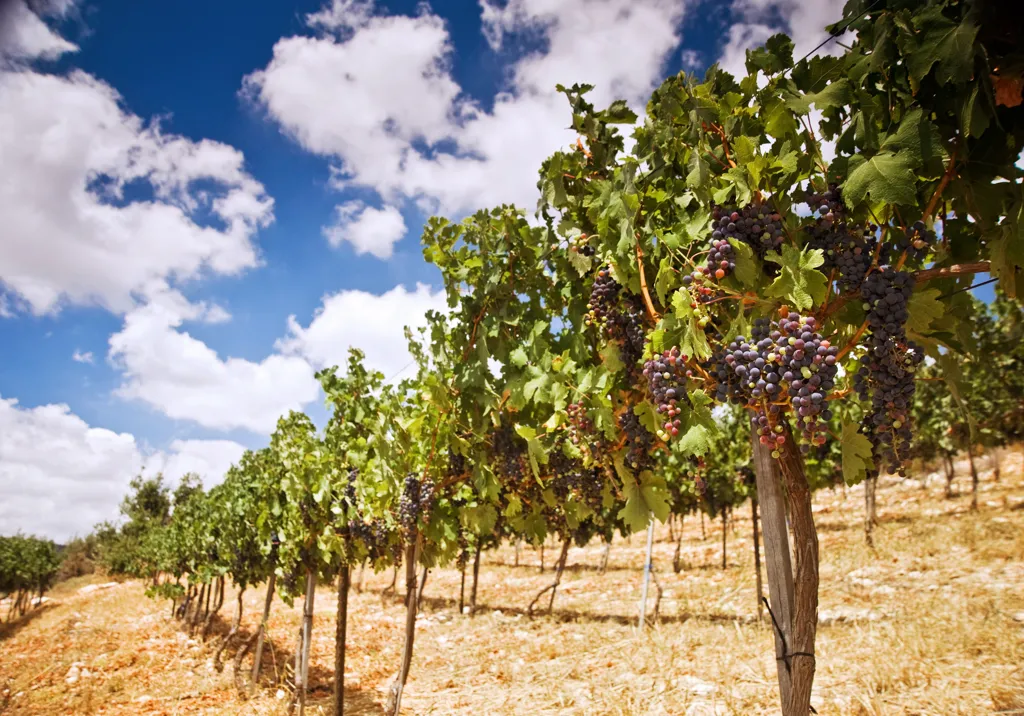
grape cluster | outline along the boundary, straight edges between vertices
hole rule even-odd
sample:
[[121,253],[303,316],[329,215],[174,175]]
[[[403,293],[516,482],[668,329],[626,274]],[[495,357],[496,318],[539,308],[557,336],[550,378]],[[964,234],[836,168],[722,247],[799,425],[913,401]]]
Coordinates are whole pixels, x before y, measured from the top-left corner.
[[681,353],[677,346],[653,358],[645,363],[643,373],[648,382],[648,388],[658,413],[664,415],[666,419],[662,430],[657,436],[664,440],[678,435],[681,426],[679,402],[691,404],[685,387],[689,372],[686,367],[687,356]]
[[[389,543],[387,527],[382,520],[376,519],[369,522],[362,520],[355,520],[348,522],[346,529],[350,540],[362,542],[368,550],[370,562],[375,562],[389,553]],[[400,546],[390,549],[393,557],[396,550],[400,550]]]
[[705,276],[713,276],[719,280],[732,273],[735,268],[735,250],[726,238],[714,238],[715,233],[721,234],[721,230],[716,230],[713,234],[709,248],[706,264],[702,271]]
[[603,487],[600,470],[596,468],[586,468],[580,460],[572,458],[565,454],[563,441],[558,441],[549,455],[549,466],[552,472],[551,487],[557,498],[565,500],[571,493],[587,504],[594,505],[599,504]]
[[886,255],[885,259],[897,258],[905,252],[906,260],[914,262],[923,260],[928,254],[934,241],[934,236],[928,231],[924,222],[920,220],[916,222],[901,235],[897,234],[891,243],[891,254]]
[[773,445],[773,457],[778,457],[777,447],[785,443],[784,428],[779,419],[782,407],[790,405],[797,416],[797,425],[807,443],[817,445],[825,443],[825,422],[831,419],[832,413],[827,407],[827,393],[835,387],[838,349],[816,331],[816,319],[792,312],[776,323],[764,318],[755,319],[750,342],[741,335],[715,354],[711,373],[718,381],[716,390],[718,400],[723,402],[727,400],[753,408],[752,423],[763,444]]
[[644,308],[639,297],[632,296],[626,301],[622,310],[614,314],[610,332],[610,337],[620,343],[620,357],[627,370],[631,374],[644,352],[646,338],[643,326]]
[[589,243],[589,237],[585,234],[581,234],[569,241],[569,247],[570,251],[574,251],[588,257],[595,255],[596,251]]
[[818,211],[822,220],[830,224],[842,218],[846,212],[842,199],[840,187],[832,182],[824,192],[809,192],[804,199],[805,203]]
[[403,483],[403,488],[399,502],[399,522],[403,532],[408,536],[414,533],[417,520],[421,515],[426,521],[433,508],[435,487],[433,481],[429,479],[420,480],[416,473],[409,473]]
[[784,241],[782,219],[769,202],[754,202],[741,208],[734,209],[718,206],[714,207],[712,215],[712,242],[735,238],[750,246],[762,260],[769,251],[777,250]]
[[573,402],[568,404],[567,409],[568,421],[567,430],[570,441],[575,445],[579,445],[581,440],[594,431],[594,427],[593,423],[589,418],[585,407],[582,402]]
[[650,452],[654,443],[654,435],[643,426],[635,412],[633,406],[629,406],[620,416],[618,420],[620,428],[625,435],[625,446],[627,450],[624,462],[636,475],[649,466],[650,460]]
[[344,501],[351,507],[355,507],[357,502],[356,486],[359,474],[358,468],[351,468],[348,473],[344,491]]
[[525,448],[525,442],[516,434],[512,425],[507,421],[503,419],[501,425],[493,432],[491,451],[496,461],[495,469],[497,473],[511,483],[515,484],[521,482],[523,475],[523,468]]
[[700,304],[709,302],[725,294],[721,290],[712,286],[708,286],[703,271],[695,271],[691,274],[687,274],[682,277],[682,283],[690,292],[695,299],[690,308],[696,308]]
[[871,407],[864,420],[862,430],[872,442],[876,466],[904,475],[902,463],[909,453],[911,438],[910,410],[915,392],[914,375],[924,356],[923,351],[906,337],[905,324],[908,317],[907,306],[914,288],[914,277],[911,273],[899,272],[887,267],[870,275],[862,288],[861,294],[867,311],[868,337],[866,343],[867,351],[854,378],[854,386],[862,401],[870,398]]
[[618,295],[623,287],[611,276],[610,267],[606,266],[598,270],[592,287],[585,321],[587,325],[593,325],[602,328],[607,324],[617,303]]
[[449,477],[457,477],[466,474],[466,457],[450,448],[448,450],[448,462],[447,473]]
[[837,283],[841,292],[853,292],[859,289],[872,265],[878,245],[877,226],[848,224],[845,219],[846,213],[838,187],[831,185],[825,193],[807,195],[805,202],[818,212],[819,216],[806,230],[810,234],[809,247],[822,250],[824,262],[819,269],[828,276],[834,269],[838,271]]

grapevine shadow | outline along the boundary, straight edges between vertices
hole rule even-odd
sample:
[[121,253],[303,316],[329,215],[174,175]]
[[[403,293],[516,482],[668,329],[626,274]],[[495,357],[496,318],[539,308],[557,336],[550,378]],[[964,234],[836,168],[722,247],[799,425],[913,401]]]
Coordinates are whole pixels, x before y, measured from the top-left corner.
[[[612,623],[625,626],[636,625],[637,616],[616,614],[603,614],[556,607],[550,614],[543,608],[535,610],[533,618],[548,618],[559,622],[604,623]],[[682,623],[692,620],[711,622],[731,622],[748,623],[750,616],[710,612],[706,613],[682,612],[677,614],[659,614],[656,622],[666,624]],[[497,613],[530,617],[528,609],[514,606],[495,606],[478,602],[476,606],[476,614]],[[457,611],[458,600],[446,597],[434,597],[424,596],[420,603],[436,611],[448,609]],[[403,598],[400,594],[394,601],[399,603],[403,602]]]
[[6,621],[0,624],[0,642],[4,641],[14,636],[38,618],[47,612],[54,605],[51,603],[46,603],[30,610],[29,612],[10,621]]
[[[379,715],[384,703],[374,698],[365,690],[346,687],[344,701],[345,714],[370,714]],[[317,683],[312,686],[307,693],[306,701],[307,709],[316,709],[313,713],[334,714],[333,705],[333,682],[327,683]]]

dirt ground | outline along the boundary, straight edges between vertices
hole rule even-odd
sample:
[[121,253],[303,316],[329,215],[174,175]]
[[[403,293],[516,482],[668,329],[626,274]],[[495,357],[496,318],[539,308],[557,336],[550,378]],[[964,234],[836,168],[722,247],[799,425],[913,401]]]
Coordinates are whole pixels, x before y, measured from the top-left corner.
[[[476,617],[458,613],[459,571],[431,571],[418,624],[412,672],[403,702],[403,714],[603,714],[630,715],[778,714],[772,632],[757,616],[749,503],[739,508],[727,534],[728,569],[721,569],[721,525],[689,517],[684,526],[684,570],[672,573],[673,544],[665,525],[657,528],[653,560],[662,592],[657,623],[640,634],[636,628],[645,536],[614,542],[606,572],[600,573],[602,546],[574,548],[551,615],[529,619],[524,612],[535,594],[550,582],[559,547],[551,542],[544,551],[548,569],[540,574],[538,550],[521,549],[518,568],[512,546],[483,556]],[[994,483],[989,459],[982,460],[980,512],[971,514],[966,461],[957,464],[959,497],[944,499],[944,481],[938,476],[880,481],[874,551],[864,546],[862,488],[821,492],[813,500],[821,544],[821,582],[814,705],[819,714],[1024,714],[1024,461],[1019,451],[1003,456],[1001,483]],[[269,627],[273,643],[265,658],[269,675],[254,698],[242,702],[232,686],[230,665],[222,674],[212,668],[212,654],[231,617],[234,596],[231,592],[208,643],[189,639],[169,616],[169,603],[148,600],[137,581],[96,589],[108,580],[88,577],[58,585],[44,606],[0,629],[0,714],[284,714],[288,698],[284,667],[292,661],[300,610],[275,602]],[[381,714],[386,686],[399,661],[404,617],[401,596],[381,597],[391,572],[364,575],[363,591],[351,595],[346,683],[346,714]],[[330,714],[335,598],[328,586],[317,592],[310,674],[312,714]],[[254,629],[264,595],[262,589],[245,592],[243,630]]]

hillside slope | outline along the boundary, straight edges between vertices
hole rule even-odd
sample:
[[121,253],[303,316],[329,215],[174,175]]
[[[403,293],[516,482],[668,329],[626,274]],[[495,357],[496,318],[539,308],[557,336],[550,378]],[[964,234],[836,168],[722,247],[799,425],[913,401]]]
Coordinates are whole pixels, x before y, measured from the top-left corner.
[[[476,618],[458,615],[460,576],[454,569],[430,573],[403,714],[768,714],[777,712],[772,637],[766,621],[757,622],[749,504],[742,507],[727,532],[729,568],[721,570],[721,525],[687,519],[682,550],[686,568],[674,575],[668,528],[659,526],[654,559],[662,590],[658,625],[638,637],[635,628],[644,542],[642,535],[615,541],[606,573],[600,573],[601,545],[570,549],[569,565],[551,617],[527,618],[524,611],[535,593],[551,582],[550,570],[539,573],[539,552],[523,548],[517,568],[513,547],[483,556]],[[1004,457],[1001,483],[994,484],[990,468],[982,471],[981,511],[969,513],[970,494],[944,500],[942,480],[882,480],[878,493],[879,519],[874,553],[864,547],[862,489],[825,491],[815,496],[815,515],[821,538],[821,603],[814,704],[819,714],[961,714],[1024,713],[1024,472],[1020,453]],[[97,578],[60,584],[44,606],[0,629],[0,714],[284,714],[287,701],[285,670],[292,661],[300,610],[275,602],[270,625],[273,646],[265,655],[268,678],[255,698],[243,703],[234,692],[230,665],[222,674],[213,669],[212,655],[232,616],[235,593],[231,592],[206,644],[187,637],[169,616],[169,603],[148,600],[136,581],[96,589],[108,580]],[[380,714],[385,685],[398,663],[404,614],[400,596],[380,596],[392,576],[365,574],[363,592],[351,595],[346,698],[353,714]],[[329,587],[318,591],[311,662],[312,713],[329,713],[335,604]],[[262,589],[245,593],[243,630],[254,628],[264,595]],[[957,464],[959,489],[970,490],[965,464]],[[549,567],[557,556],[557,546],[550,542],[545,555]]]

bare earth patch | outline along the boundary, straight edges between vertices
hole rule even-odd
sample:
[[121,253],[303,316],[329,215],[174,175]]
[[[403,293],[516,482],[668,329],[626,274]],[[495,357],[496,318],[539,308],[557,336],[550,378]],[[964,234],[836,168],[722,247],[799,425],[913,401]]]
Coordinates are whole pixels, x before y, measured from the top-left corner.
[[[641,635],[636,632],[644,536],[614,542],[607,572],[600,574],[601,545],[573,548],[552,615],[529,619],[524,612],[535,593],[551,582],[550,570],[539,573],[539,552],[524,548],[517,568],[512,547],[484,555],[476,617],[458,614],[459,573],[451,569],[430,572],[403,714],[606,714],[631,715],[778,714],[772,634],[766,621],[757,621],[749,505],[738,508],[728,536],[729,568],[721,570],[721,523],[708,524],[704,540],[697,517],[687,518],[683,548],[686,569],[674,575],[667,527],[658,527],[654,558],[662,591],[658,623]],[[947,501],[939,481],[881,480],[878,493],[879,525],[873,553],[864,546],[862,489],[823,491],[814,496],[815,518],[821,541],[821,590],[814,705],[819,714],[1024,714],[1024,473],[1021,453],[1005,454],[1001,483],[993,484],[991,469],[982,471],[981,512],[969,513],[969,493]],[[301,609],[274,603],[264,682],[256,697],[242,702],[232,686],[230,663],[222,674],[213,669],[212,656],[232,617],[233,594],[229,594],[211,639],[205,644],[188,638],[169,616],[169,603],[149,601],[136,581],[107,587],[108,578],[73,580],[57,587],[44,605],[14,623],[0,625],[0,714],[284,714],[287,701],[287,664],[291,663]],[[399,663],[404,612],[400,596],[381,597],[391,572],[365,575],[364,590],[350,599],[347,714],[380,714],[386,684]],[[318,591],[310,672],[312,713],[330,713],[335,597],[327,587]],[[263,601],[262,589],[246,592],[243,630],[253,630]],[[965,494],[970,489],[965,463],[958,465],[958,485]],[[545,552],[549,567],[558,554],[553,542]]]

